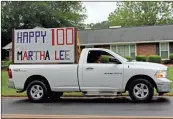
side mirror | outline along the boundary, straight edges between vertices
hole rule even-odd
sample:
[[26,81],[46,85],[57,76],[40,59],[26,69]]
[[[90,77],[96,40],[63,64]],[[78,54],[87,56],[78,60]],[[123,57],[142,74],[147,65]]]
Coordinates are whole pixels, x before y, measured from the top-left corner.
[[117,64],[121,64],[121,63],[118,59],[114,58],[109,58],[109,62],[116,63]]

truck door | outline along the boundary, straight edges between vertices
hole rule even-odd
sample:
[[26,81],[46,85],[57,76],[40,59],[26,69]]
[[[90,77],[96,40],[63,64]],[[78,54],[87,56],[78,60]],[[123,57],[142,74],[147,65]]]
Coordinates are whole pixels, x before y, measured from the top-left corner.
[[109,53],[105,51],[95,50],[90,50],[87,55],[87,59],[82,68],[83,72],[81,86],[81,90],[86,91],[116,91],[121,89],[122,88],[123,76],[123,64],[121,64],[113,63],[109,62],[109,58],[116,58]]

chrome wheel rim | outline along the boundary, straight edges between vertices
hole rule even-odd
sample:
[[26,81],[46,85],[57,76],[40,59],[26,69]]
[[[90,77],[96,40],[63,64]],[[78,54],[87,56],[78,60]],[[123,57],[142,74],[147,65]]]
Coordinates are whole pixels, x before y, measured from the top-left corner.
[[147,97],[148,93],[149,93],[149,89],[148,88],[145,84],[141,83],[137,84],[136,84],[133,90],[134,95],[138,98],[142,99],[146,97]]
[[43,95],[43,88],[39,85],[33,85],[31,88],[30,93],[32,97],[32,98],[36,99],[40,99]]

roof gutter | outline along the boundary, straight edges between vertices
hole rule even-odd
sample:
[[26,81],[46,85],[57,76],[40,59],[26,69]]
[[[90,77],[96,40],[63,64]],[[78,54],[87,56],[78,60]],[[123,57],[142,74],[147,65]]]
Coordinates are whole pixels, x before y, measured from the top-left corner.
[[85,46],[98,45],[110,45],[123,44],[130,44],[143,43],[151,43],[164,42],[173,42],[173,40],[158,40],[156,41],[141,41],[127,42],[121,42],[107,43],[92,43],[84,44],[80,44],[80,46]]

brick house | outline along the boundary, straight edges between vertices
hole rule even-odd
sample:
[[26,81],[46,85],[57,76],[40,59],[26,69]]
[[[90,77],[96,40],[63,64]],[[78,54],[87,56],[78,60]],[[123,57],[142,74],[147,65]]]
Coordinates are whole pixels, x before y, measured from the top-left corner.
[[147,55],[145,56],[154,55],[158,55],[162,57],[162,60],[167,59],[169,59],[169,54],[173,52],[173,25],[161,25],[157,26],[153,26],[135,27],[129,27],[115,28],[95,30],[83,30],[79,31],[79,35],[81,48],[90,47],[100,47],[110,49],[123,56],[131,56],[134,60],[137,55]]
[[[102,29],[90,30],[92,29],[82,30],[78,31],[80,42],[81,49],[89,47],[101,48],[105,48],[110,49],[119,54],[123,56],[131,56],[134,60],[137,55],[147,55],[145,56],[154,55],[158,55],[162,57],[162,60],[169,59],[169,54],[173,52],[173,25],[161,25],[157,26],[152,26],[128,27],[116,28]],[[12,49],[11,51],[11,48],[12,44],[11,43],[6,46],[3,49],[9,50],[9,56],[11,60]]]

